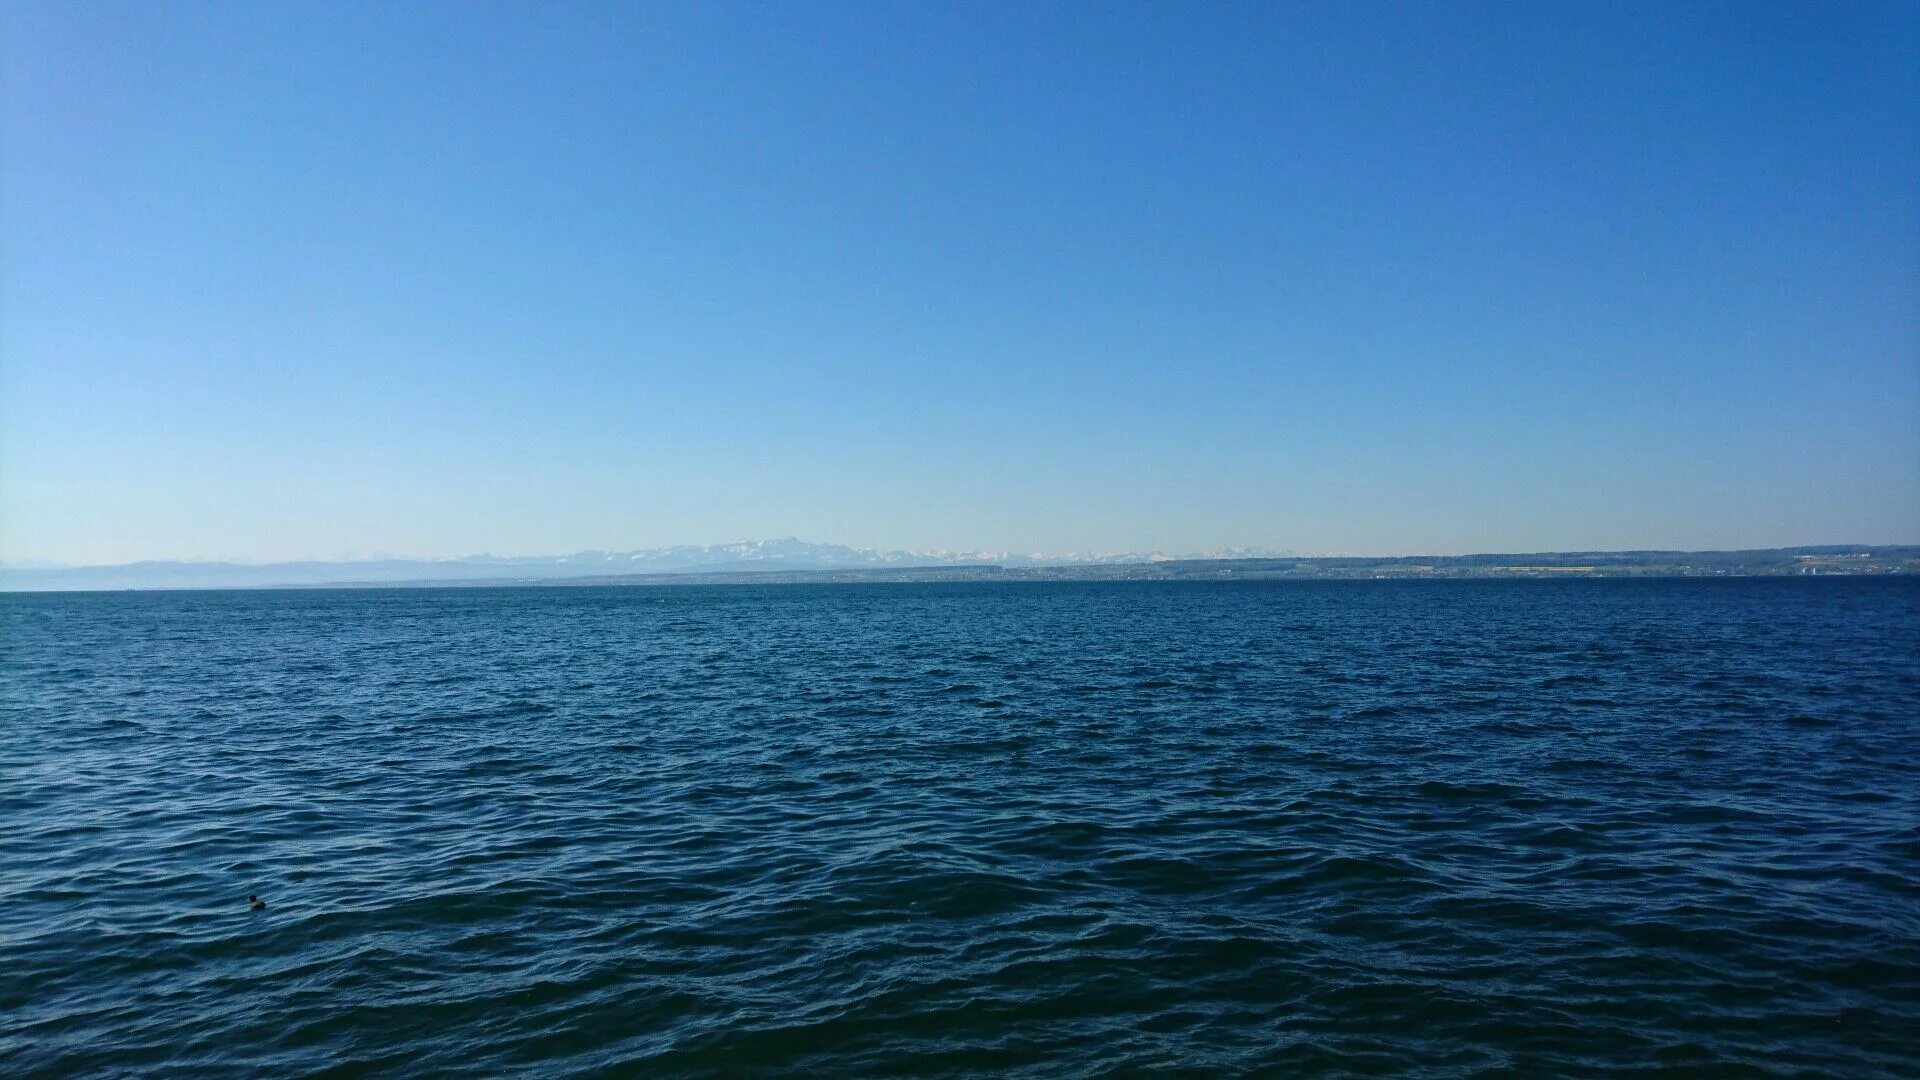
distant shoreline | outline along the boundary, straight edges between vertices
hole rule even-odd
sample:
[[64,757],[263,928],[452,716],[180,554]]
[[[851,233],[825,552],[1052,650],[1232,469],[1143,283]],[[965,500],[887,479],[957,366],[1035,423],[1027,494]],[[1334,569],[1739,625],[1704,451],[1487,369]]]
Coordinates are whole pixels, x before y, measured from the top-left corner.
[[874,567],[775,567],[531,576],[443,573],[439,576],[405,576],[410,564],[381,564],[392,577],[352,577],[356,564],[133,564],[122,566],[0,570],[0,592],[341,588],[438,588],[642,585],[719,585],[1006,582],[1614,579],[1641,578],[1885,577],[1920,575],[1920,545],[1831,545],[1810,547],[1708,552],[1644,551],[1372,557],[1280,557],[1191,559],[1011,567],[988,563]]

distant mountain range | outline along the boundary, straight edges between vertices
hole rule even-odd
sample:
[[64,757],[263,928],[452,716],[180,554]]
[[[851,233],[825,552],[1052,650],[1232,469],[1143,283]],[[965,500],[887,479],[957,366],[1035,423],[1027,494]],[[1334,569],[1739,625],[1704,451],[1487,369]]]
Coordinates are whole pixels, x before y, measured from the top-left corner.
[[785,538],[700,546],[685,545],[620,552],[588,551],[556,556],[509,556],[477,555],[432,559],[385,559],[259,563],[180,561],[149,561],[107,566],[60,566],[43,563],[0,565],[0,591],[208,588],[550,580],[696,572],[715,573],[754,571],[841,571],[988,566],[1023,568],[1155,563],[1174,560],[1289,556],[1289,552],[1242,548],[1172,556],[1157,552],[1090,553],[1042,553],[879,550]]
[[1831,545],[1751,550],[1686,552],[1660,550],[1388,557],[1310,556],[1242,548],[1172,556],[1157,552],[1038,554],[1034,553],[873,550],[787,539],[538,557],[471,556],[439,559],[385,559],[264,563],[153,561],[111,566],[0,565],[0,591],[233,588],[379,585],[638,584],[935,581],[1366,579],[1884,575],[1920,575],[1920,546]]

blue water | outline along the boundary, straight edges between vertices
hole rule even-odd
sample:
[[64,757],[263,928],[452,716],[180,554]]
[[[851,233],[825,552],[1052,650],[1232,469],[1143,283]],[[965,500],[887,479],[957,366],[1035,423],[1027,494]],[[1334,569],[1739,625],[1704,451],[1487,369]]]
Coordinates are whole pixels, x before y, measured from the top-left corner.
[[1114,1071],[1587,1075],[1615,1072],[1912,1076],[1920,1072],[1920,582],[1813,580],[574,588],[0,596],[0,1075],[1098,1075]]

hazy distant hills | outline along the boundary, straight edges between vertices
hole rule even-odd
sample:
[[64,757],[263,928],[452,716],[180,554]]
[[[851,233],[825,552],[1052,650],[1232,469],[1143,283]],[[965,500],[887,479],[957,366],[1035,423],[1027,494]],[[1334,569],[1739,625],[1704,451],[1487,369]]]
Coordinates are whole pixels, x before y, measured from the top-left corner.
[[1305,556],[1240,548],[1172,557],[1158,552],[1030,554],[1001,552],[883,551],[786,539],[542,557],[471,556],[440,559],[384,559],[247,564],[223,562],[152,561],[110,566],[0,565],[0,591],[231,588],[370,585],[413,585],[777,581],[1151,580],[1590,576],[1738,576],[1920,574],[1920,546],[1835,545],[1720,552],[1641,551],[1381,557]]
[[[717,573],[752,571],[849,571],[923,567],[1012,567],[1087,566],[1160,562],[1173,558],[1160,553],[1041,553],[874,550],[788,538],[699,546],[686,545],[621,552],[587,551],[567,555],[511,557],[476,555],[438,559],[386,559],[261,563],[150,561],[108,566],[51,566],[43,564],[0,566],[0,590],[53,590],[216,588],[402,583],[500,582],[696,572]],[[1247,549],[1231,549],[1184,556],[1190,558],[1276,557],[1290,553]]]

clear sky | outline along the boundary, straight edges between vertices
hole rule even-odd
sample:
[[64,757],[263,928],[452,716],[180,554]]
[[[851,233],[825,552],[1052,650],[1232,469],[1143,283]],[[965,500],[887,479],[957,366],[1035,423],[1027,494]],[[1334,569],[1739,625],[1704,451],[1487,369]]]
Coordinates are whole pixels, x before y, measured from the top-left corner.
[[94,562],[143,558],[555,552],[786,535],[880,547],[1197,550],[1235,544],[1362,553],[1920,541],[1920,5],[1902,4],[698,4],[10,3],[0,13],[0,557]]

